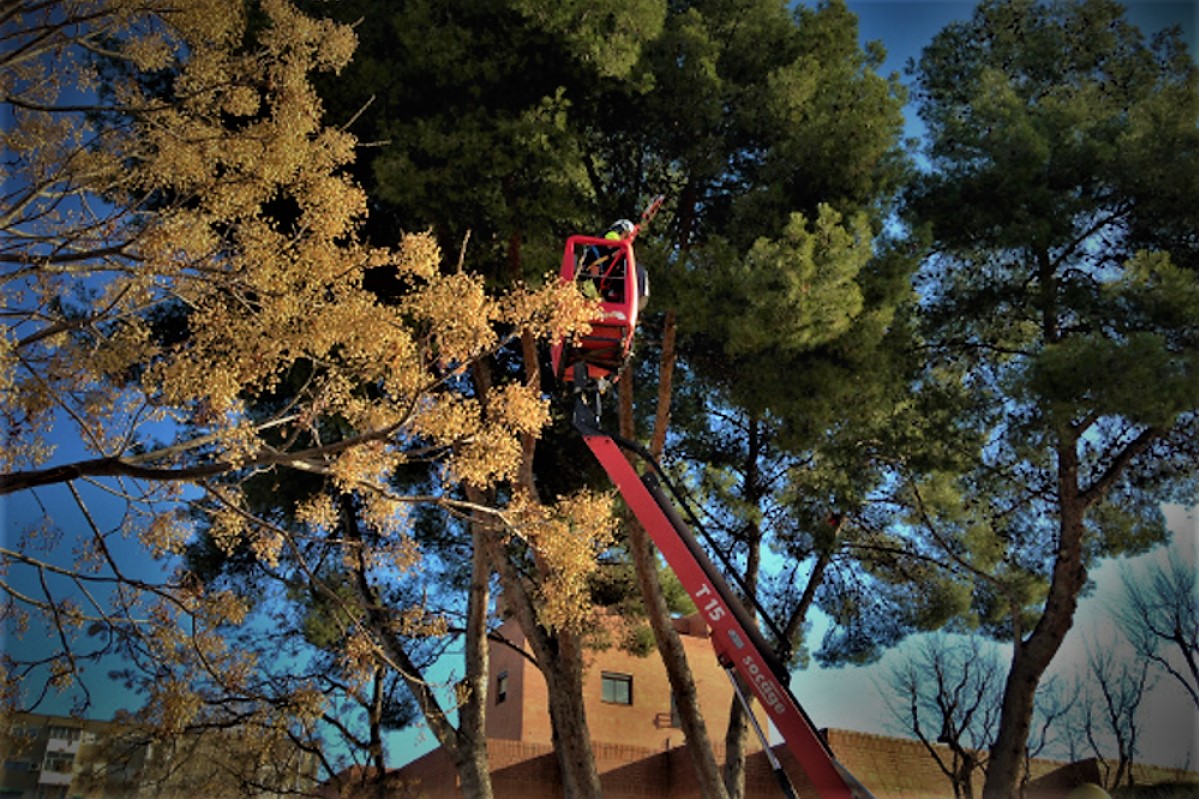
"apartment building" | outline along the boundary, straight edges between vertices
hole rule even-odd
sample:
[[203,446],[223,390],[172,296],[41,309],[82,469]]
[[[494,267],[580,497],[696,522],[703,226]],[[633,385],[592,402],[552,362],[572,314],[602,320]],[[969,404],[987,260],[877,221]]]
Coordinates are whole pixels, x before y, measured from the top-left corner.
[[[260,741],[246,742],[247,730],[235,728],[184,734],[164,739],[151,737],[134,725],[40,714],[20,713],[7,717],[0,729],[0,754],[4,758],[0,778],[0,799],[166,799],[203,797],[260,797],[266,799],[290,794],[295,790],[310,791],[317,781],[317,764],[315,758],[292,747],[277,746],[265,753]],[[272,786],[270,790],[253,788],[255,784]]]
[[8,718],[0,740],[0,748],[3,754],[3,770],[0,774],[0,796],[28,799],[64,799],[68,797],[101,796],[105,794],[84,790],[83,764],[93,761],[98,740],[106,739],[114,730],[110,723],[35,714],[18,714]]

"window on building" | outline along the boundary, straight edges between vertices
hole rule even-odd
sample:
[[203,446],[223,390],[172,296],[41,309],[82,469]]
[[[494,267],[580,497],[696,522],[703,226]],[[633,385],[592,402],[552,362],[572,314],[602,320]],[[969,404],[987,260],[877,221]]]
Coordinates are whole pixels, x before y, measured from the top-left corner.
[[628,705],[632,705],[632,676],[626,674],[603,672],[601,676],[601,697],[603,702]]
[[15,759],[6,759],[4,762],[4,769],[9,771],[26,772],[30,771],[33,767],[33,765],[30,761]]
[[504,702],[507,697],[509,676],[507,671],[503,671],[497,676],[496,689],[496,704]]
[[81,733],[80,728],[76,727],[56,726],[49,727],[48,734],[50,738],[71,741],[79,740]]
[[59,773],[71,773],[74,766],[74,755],[65,753],[48,753],[43,761],[42,768],[43,771]]

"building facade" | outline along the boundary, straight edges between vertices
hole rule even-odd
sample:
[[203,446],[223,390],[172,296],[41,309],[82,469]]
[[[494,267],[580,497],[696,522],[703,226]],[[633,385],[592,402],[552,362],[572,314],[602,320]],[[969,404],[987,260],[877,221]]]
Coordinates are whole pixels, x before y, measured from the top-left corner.
[[[584,706],[605,799],[656,797],[667,799],[699,799],[699,789],[675,708],[665,667],[656,652],[644,657],[613,647],[590,652],[584,685]],[[487,712],[488,753],[495,799],[534,799],[563,796],[553,745],[546,683],[525,650],[525,642],[517,624],[505,624],[500,631],[507,644],[492,643],[489,658],[490,679]],[[706,626],[698,615],[673,621],[691,668],[705,722],[719,761],[723,759],[723,741],[735,695],[729,677],[715,656]],[[389,799],[461,799],[457,776],[447,755],[438,749],[387,775],[384,793]],[[779,797],[778,783],[754,731],[747,734],[746,798]],[[803,772],[783,745],[772,749],[784,765],[800,795],[815,795]],[[377,795],[377,788],[360,772],[341,781],[342,795]],[[759,727],[769,731],[768,719],[755,703]]]
[[[584,706],[593,740],[658,751],[683,744],[666,671],[657,653],[642,657],[613,647],[591,652],[584,687]],[[547,690],[544,679],[524,651],[525,640],[517,624],[505,624],[499,632],[510,644],[490,644],[490,679],[487,714],[487,732],[489,739],[549,745],[552,741]],[[692,671],[709,735],[714,740],[723,739],[734,697],[730,680],[715,658],[705,626],[698,616],[674,620]],[[751,732],[747,745],[755,751],[761,748]],[[760,714],[759,719],[765,730],[765,716]]]
[[89,797],[106,795],[85,789],[84,778],[88,763],[96,762],[99,742],[107,739],[114,731],[110,723],[36,714],[16,714],[7,719],[0,736],[0,749],[3,755],[3,769],[0,773],[0,796],[28,799],[66,799],[70,797]]
[[0,776],[0,799],[165,799],[205,797],[259,797],[266,799],[302,792],[311,793],[317,782],[317,759],[291,746],[270,746],[244,729],[233,728],[183,734],[162,738],[151,737],[135,725],[40,714],[20,713],[9,716],[0,727],[0,752],[4,761]]

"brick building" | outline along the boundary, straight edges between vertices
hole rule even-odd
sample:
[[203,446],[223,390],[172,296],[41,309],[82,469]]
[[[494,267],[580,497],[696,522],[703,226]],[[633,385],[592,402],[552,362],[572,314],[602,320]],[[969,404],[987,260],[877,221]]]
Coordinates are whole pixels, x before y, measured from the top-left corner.
[[[613,648],[592,653],[584,687],[585,711],[593,739],[598,742],[615,742],[642,750],[660,751],[683,744],[683,735],[677,725],[666,670],[657,654],[641,657]],[[507,624],[500,630],[513,646],[492,644],[490,655],[490,681],[486,730],[489,738],[547,745],[552,741],[546,684],[535,665],[514,648],[524,648],[524,638],[516,624]],[[733,694],[729,680],[715,658],[703,623],[698,616],[674,622],[693,672],[711,738],[721,740],[727,725]],[[756,740],[750,744],[759,750]]]
[[[642,657],[611,649],[592,653],[585,684],[585,707],[605,799],[698,799],[699,793],[681,730],[675,724],[665,669],[658,656]],[[553,749],[545,683],[534,665],[513,648],[492,644],[487,727],[489,760],[495,799],[549,799],[563,796]],[[952,797],[952,786],[923,746],[915,740],[833,729],[822,732],[839,761],[879,799],[937,799]],[[346,773],[326,786],[329,796],[381,796],[387,799],[461,799],[457,776],[449,759],[439,748],[388,774],[383,786],[362,779],[362,772]],[[675,621],[696,680],[703,712],[719,760],[723,758],[722,742],[732,696],[730,683],[715,659],[703,623],[698,618]],[[1095,772],[1084,764],[1036,761],[1027,799],[1062,799],[1080,782],[1097,781]],[[746,799],[776,799],[782,795],[765,756],[751,732],[746,768]],[[784,745],[773,747],[801,797],[815,795],[803,772]],[[1141,782],[1199,782],[1195,773],[1140,767]],[[524,642],[514,624],[503,631],[517,647]]]
[[[615,648],[592,652],[584,686],[585,709],[605,799],[657,798],[692,799],[699,796],[692,765],[675,715],[666,670],[656,653],[644,658]],[[496,799],[536,799],[563,795],[554,754],[546,684],[534,664],[519,651],[525,643],[518,626],[508,623],[501,631],[512,646],[492,644],[490,652],[490,679],[487,714],[488,751]],[[723,759],[723,739],[733,698],[731,683],[714,656],[705,624],[698,616],[674,620],[701,699],[701,707],[718,759]],[[447,755],[436,750],[389,774],[383,795],[391,799],[460,799],[457,777]],[[747,736],[746,793],[749,799],[780,796],[779,786],[752,730]],[[833,731],[831,740],[862,751],[861,765],[874,769],[878,764],[870,753],[885,738]],[[801,795],[814,795],[805,775],[784,745],[773,748]],[[762,729],[770,729],[764,713],[757,714]],[[900,764],[883,759],[883,768]],[[355,782],[348,774],[345,783]]]

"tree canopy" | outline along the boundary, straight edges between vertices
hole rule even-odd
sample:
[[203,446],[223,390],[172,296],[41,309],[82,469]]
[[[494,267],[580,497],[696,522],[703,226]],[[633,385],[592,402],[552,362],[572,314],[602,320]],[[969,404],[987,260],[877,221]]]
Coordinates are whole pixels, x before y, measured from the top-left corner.
[[[241,718],[309,740],[326,705],[328,685],[294,659],[262,660],[260,647],[234,643],[269,623],[269,581],[249,592],[199,580],[196,572],[175,568],[202,526],[215,555],[241,559],[275,578],[277,593],[311,584],[326,604],[345,600],[327,581],[329,556],[354,564],[372,580],[394,581],[417,562],[408,509],[424,503],[461,516],[491,511],[463,500],[459,486],[489,487],[516,474],[522,455],[521,437],[535,435],[548,420],[547,401],[533,388],[501,379],[481,388],[462,379],[473,363],[507,345],[514,329],[542,335],[578,329],[591,314],[584,299],[550,284],[538,292],[515,284],[500,294],[445,260],[431,234],[410,232],[383,248],[361,242],[368,197],[349,175],[356,139],[326,124],[310,75],[344,69],[356,46],[351,28],[303,15],[288,3],[266,0],[249,15],[241,2],[38,5],[16,11],[4,30],[3,99],[12,121],[4,133],[6,179],[1,244],[5,303],[0,370],[6,442],[0,492],[34,492],[44,513],[4,546],[6,624],[50,630],[59,643],[48,657],[31,648],[4,652],[5,697],[34,706],[45,690],[82,686],[80,712],[90,703],[82,673],[112,654],[127,660],[126,678],[147,695],[146,716],[168,732],[225,713],[236,696]],[[340,656],[347,680],[369,679],[386,656],[366,631],[366,617],[353,609],[331,616],[340,628]],[[509,532],[527,521],[523,540],[556,564],[564,587],[579,579],[546,514],[514,508],[491,521]],[[340,535],[312,562],[313,544],[342,530],[338,494],[353,495],[371,547]],[[284,515],[264,513],[254,494],[270,481],[292,487]],[[406,635],[427,635],[444,622],[397,607]],[[396,288],[385,301],[364,286],[366,274],[390,269]],[[417,494],[392,479],[405,464],[430,475]],[[62,500],[74,505],[83,527],[69,532]],[[39,540],[71,541],[74,562]],[[307,494],[295,484],[314,477],[327,491]],[[161,559],[164,570],[148,569],[147,558]]]
[[929,172],[915,181],[908,195],[909,220],[928,229],[934,248],[920,275],[921,331],[929,357],[928,382],[968,387],[958,424],[978,430],[986,442],[965,471],[930,476],[913,484],[911,526],[969,576],[976,623],[1016,644],[984,795],[1010,796],[1027,735],[1034,686],[1060,646],[1097,557],[1140,551],[1165,537],[1162,501],[1194,502],[1199,372],[1195,319],[1199,294],[1194,253],[1195,210],[1199,176],[1199,72],[1175,30],[1150,41],[1124,19],[1122,6],[1106,0],[982,2],[970,21],[948,26],[925,50],[915,69],[916,101],[929,131]]
[[[867,662],[914,631],[976,630],[1014,645],[987,765],[987,797],[1009,796],[1028,745],[1035,689],[1061,644],[1097,558],[1144,551],[1165,538],[1161,502],[1195,502],[1199,472],[1199,71],[1176,31],[1147,40],[1113,0],[984,0],[969,20],[947,26],[912,65],[912,99],[929,131],[920,169],[902,148],[903,87],[880,74],[881,48],[859,43],[856,19],[843,2],[455,0],[207,0],[191,3],[85,0],[12,6],[0,32],[4,188],[0,197],[0,421],[0,495],[29,497],[38,515],[0,547],[6,629],[50,631],[50,648],[4,651],[4,702],[28,709],[60,689],[89,709],[88,675],[119,660],[118,677],[148,700],[139,717],[166,733],[204,725],[237,725],[267,749],[294,744],[325,753],[335,737],[383,774],[383,731],[420,711],[472,796],[490,796],[483,731],[488,642],[503,603],[544,675],[565,791],[578,799],[600,795],[580,690],[596,612],[649,613],[664,659],[672,652],[659,570],[568,426],[544,366],[546,341],[586,330],[595,304],[553,278],[565,234],[599,231],[661,191],[668,200],[636,244],[654,290],[617,402],[625,437],[645,437],[701,502],[721,548],[782,623],[780,643],[827,663]],[[743,728],[732,715],[726,780],[714,779],[712,748],[693,753],[704,795],[738,797]],[[465,654],[453,686],[431,686],[427,669],[453,641]],[[704,726],[678,662],[670,676],[692,740]],[[814,608],[833,619],[819,647],[803,637]],[[950,767],[967,785],[976,760]],[[636,631],[623,643],[648,652]]]

